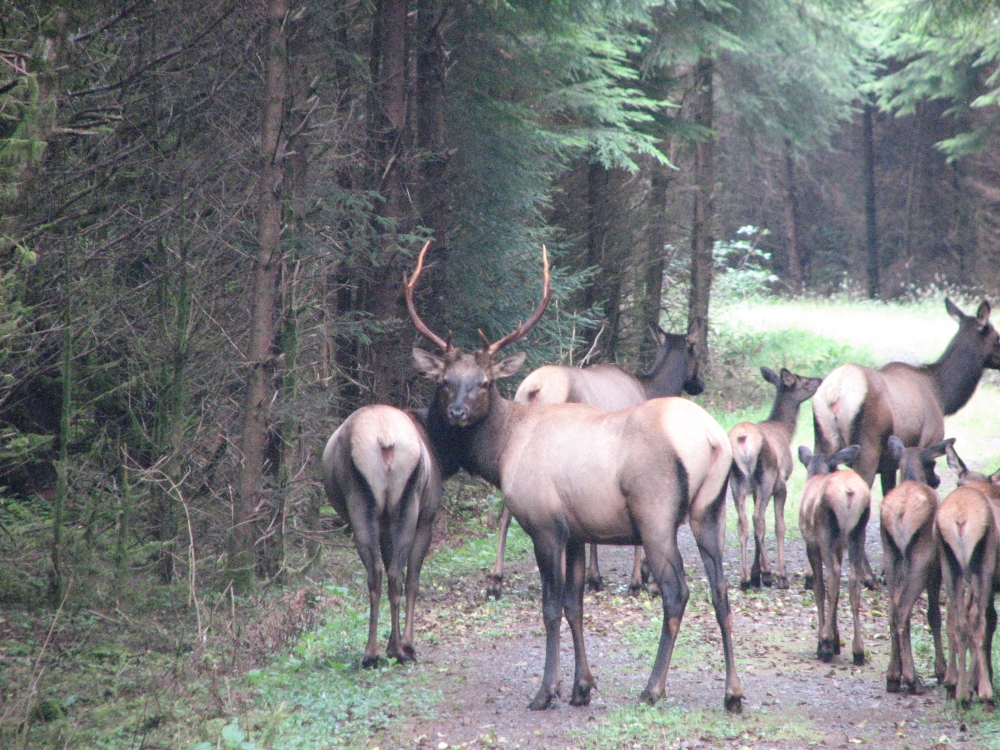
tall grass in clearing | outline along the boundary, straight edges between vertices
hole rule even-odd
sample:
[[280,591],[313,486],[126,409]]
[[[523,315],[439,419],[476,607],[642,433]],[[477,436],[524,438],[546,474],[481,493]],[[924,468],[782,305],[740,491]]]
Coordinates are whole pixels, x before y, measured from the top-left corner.
[[[850,362],[875,368],[893,360],[922,365],[937,360],[958,328],[945,310],[943,294],[934,294],[916,303],[857,302],[846,298],[790,300],[753,298],[725,303],[713,309],[712,364],[702,402],[726,430],[741,421],[761,421],[768,417],[775,390],[760,377],[759,366],[786,367],[797,374],[824,377],[837,366]],[[946,418],[946,437],[957,437],[956,448],[971,468],[993,471],[1000,465],[1000,383],[997,373],[987,372],[971,401],[956,415]],[[797,459],[789,483],[786,513],[789,535],[798,536],[798,512],[806,471]],[[802,406],[793,446],[814,446],[811,401]],[[938,461],[942,496],[954,488],[954,477],[942,461]],[[952,298],[967,314],[973,312],[979,301]],[[872,500],[881,499],[881,488],[876,481]],[[773,532],[773,520],[768,520],[769,538]]]

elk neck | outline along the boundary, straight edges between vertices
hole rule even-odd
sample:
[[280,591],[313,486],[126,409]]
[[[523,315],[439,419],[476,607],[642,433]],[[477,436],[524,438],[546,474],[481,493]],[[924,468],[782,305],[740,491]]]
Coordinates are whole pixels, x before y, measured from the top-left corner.
[[774,402],[769,416],[766,421],[779,427],[787,436],[790,442],[796,430],[798,415],[802,402],[795,399],[790,391],[779,391]]
[[682,337],[677,337],[681,339],[681,344],[671,342],[660,349],[656,359],[648,372],[634,376],[640,383],[648,399],[681,395],[687,375],[687,350]]
[[961,329],[952,340],[945,351],[937,361],[919,369],[932,378],[937,390],[940,405],[945,416],[953,414],[963,407],[971,398],[977,387],[985,366],[985,359],[973,344],[965,340]]

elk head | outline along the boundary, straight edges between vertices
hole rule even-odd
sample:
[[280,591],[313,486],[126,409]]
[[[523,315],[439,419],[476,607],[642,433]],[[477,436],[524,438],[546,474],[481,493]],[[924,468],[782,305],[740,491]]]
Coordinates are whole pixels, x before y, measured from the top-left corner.
[[901,440],[893,435],[887,439],[887,450],[890,456],[899,468],[901,481],[911,480],[925,483],[933,489],[937,489],[940,484],[940,478],[936,473],[936,459],[946,454],[950,455],[954,452],[953,445],[956,438],[950,438],[925,448],[906,448]]
[[990,321],[991,305],[985,298],[978,308],[975,316],[965,315],[951,300],[946,298],[945,303],[948,314],[959,323],[960,331],[965,334],[963,339],[968,342],[967,346],[974,346],[979,358],[983,362],[983,366],[990,369],[1000,369],[1000,335]]
[[799,376],[784,368],[778,374],[770,368],[763,366],[759,369],[763,378],[778,389],[779,394],[788,392],[794,403],[801,403],[812,397],[822,382],[822,378],[814,378]]
[[449,423],[457,427],[465,427],[484,419],[489,410],[494,381],[515,374],[524,361],[526,355],[523,351],[496,361],[496,355],[503,347],[524,337],[542,316],[551,298],[552,293],[547,255],[543,245],[543,281],[542,300],[532,316],[499,341],[490,343],[483,332],[478,331],[484,343],[483,348],[469,354],[451,344],[450,338],[444,339],[432,332],[417,314],[413,299],[413,291],[422,269],[425,257],[430,241],[421,250],[413,275],[408,279],[404,278],[405,298],[411,319],[418,331],[441,349],[443,356],[438,356],[419,348],[413,348],[413,368],[438,383],[439,395],[443,397],[445,415]]
[[798,453],[800,460],[807,469],[807,476],[811,477],[834,472],[839,464],[849,464],[855,460],[860,452],[860,445],[851,445],[829,456],[818,452],[814,454],[807,446],[800,446]]

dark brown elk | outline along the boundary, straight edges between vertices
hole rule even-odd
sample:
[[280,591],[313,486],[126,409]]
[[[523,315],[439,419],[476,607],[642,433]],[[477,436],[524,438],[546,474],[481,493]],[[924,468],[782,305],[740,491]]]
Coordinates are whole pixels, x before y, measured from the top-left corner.
[[[729,438],[733,453],[733,466],[730,484],[738,515],[738,527],[741,549],[741,589],[772,585],[772,575],[765,547],[765,518],[768,502],[774,497],[775,532],[778,558],[774,584],[779,588],[788,588],[788,579],[785,568],[784,547],[785,532],[784,507],[787,494],[786,482],[793,469],[791,444],[796,428],[800,405],[814,395],[822,379],[799,376],[784,368],[778,374],[766,367],[760,367],[762,377],[776,387],[776,396],[769,418],[762,423],[740,422],[729,431]],[[744,501],[749,491],[754,497],[754,534],[756,547],[752,570],[748,561],[748,525]]]
[[[514,401],[521,404],[538,405],[565,403],[583,403],[609,411],[613,411],[637,405],[652,398],[682,395],[682,390],[694,396],[704,390],[695,350],[699,333],[698,322],[692,322],[686,335],[659,332],[660,349],[652,367],[646,374],[635,376],[614,365],[597,365],[585,368],[549,365],[536,369],[523,380],[515,394]],[[500,518],[498,550],[494,566],[487,578],[487,596],[500,597],[502,592],[503,566],[506,540],[512,516],[504,505]],[[586,583],[591,589],[602,590],[603,583],[599,568],[596,545],[591,545]],[[642,547],[636,547],[629,592],[636,595],[642,588]]]
[[437,383],[427,416],[429,433],[444,467],[466,469],[502,490],[504,501],[532,541],[542,584],[542,608],[546,637],[546,659],[541,684],[529,708],[546,709],[558,693],[560,624],[564,613],[572,635],[575,659],[571,705],[588,705],[594,682],[586,657],[583,628],[584,557],[586,543],[643,545],[652,576],[662,590],[663,621],[655,663],[641,699],[652,704],[663,696],[670,659],[689,594],[676,538],[678,526],[688,519],[703,558],[720,629],[726,665],[725,707],[739,712],[743,699],[732,647],[731,616],[723,567],[725,492],[732,454],[724,431],[701,407],[681,398],[655,399],[625,410],[606,412],[581,403],[530,407],[501,398],[494,381],[514,374],[525,358],[523,353],[497,359],[501,348],[519,339],[540,319],[551,295],[547,259],[544,263],[542,302],[529,320],[499,341],[469,355],[431,331],[419,318],[413,304],[413,290],[423,265],[423,252],[405,289],[408,308],[416,329],[442,350],[442,357],[415,348],[414,366]]
[[[328,498],[338,514],[350,524],[356,548],[366,570],[370,603],[368,642],[362,663],[365,668],[378,663],[377,627],[384,569],[388,583],[391,621],[391,632],[387,647],[387,656],[403,662],[415,659],[413,644],[414,608],[422,565],[430,544],[434,518],[442,495],[441,476],[423,426],[405,412],[390,406],[365,406],[351,414],[330,437],[322,457],[323,480]],[[399,626],[399,602],[401,597],[404,565],[406,569],[405,591],[406,603],[405,627],[401,637]]]
[[951,438],[926,448],[907,447],[895,436],[890,436],[887,445],[890,456],[899,467],[899,484],[884,497],[880,513],[880,531],[889,605],[891,652],[886,678],[886,691],[895,693],[900,692],[923,693],[923,684],[916,673],[910,638],[910,622],[912,611],[921,593],[927,591],[927,618],[935,646],[935,677],[943,683],[945,675],[945,662],[942,642],[939,598],[941,583],[941,568],[934,528],[934,521],[939,502],[935,489],[941,484],[935,469],[936,459],[944,455],[955,441]]
[[837,617],[842,557],[846,545],[850,565],[849,592],[854,628],[852,647],[853,660],[856,665],[864,664],[865,657],[860,618],[861,580],[863,576],[863,555],[865,532],[870,513],[870,487],[859,475],[850,469],[836,469],[839,464],[850,463],[857,458],[860,448],[856,445],[845,448],[830,456],[819,453],[813,454],[805,445],[799,448],[800,461],[807,467],[808,476],[800,509],[800,527],[812,573],[814,596],[817,608],[819,629],[817,656],[827,663],[841,651]]

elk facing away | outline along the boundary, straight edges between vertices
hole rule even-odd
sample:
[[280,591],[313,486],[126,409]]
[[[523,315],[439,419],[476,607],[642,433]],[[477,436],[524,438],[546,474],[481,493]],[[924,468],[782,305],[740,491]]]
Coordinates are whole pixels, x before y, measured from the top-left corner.
[[[366,667],[376,666],[378,660],[377,631],[383,567],[388,581],[391,621],[391,632],[386,654],[403,662],[414,659],[413,636],[414,603],[418,592],[420,571],[431,540],[433,523],[442,493],[441,476],[422,426],[404,412],[389,405],[365,406],[351,414],[331,436],[322,456],[323,481],[329,500],[338,514],[350,524],[356,548],[367,572],[370,606],[368,642],[362,664]],[[402,591],[402,573],[406,566],[406,607],[405,628],[401,638],[399,630],[399,602]]]
[[893,693],[903,691],[922,694],[923,684],[916,674],[910,639],[910,619],[913,608],[922,591],[927,591],[927,619],[935,645],[935,675],[940,683],[944,681],[945,667],[941,634],[941,618],[939,600],[941,581],[940,563],[934,529],[934,519],[939,504],[936,489],[941,482],[935,471],[935,461],[951,448],[954,437],[926,448],[906,448],[897,436],[890,436],[887,446],[890,456],[899,467],[900,483],[883,498],[880,514],[880,530],[889,604],[891,652],[886,678],[886,690]]
[[829,457],[819,453],[813,454],[805,445],[799,448],[800,461],[807,467],[808,476],[800,509],[800,530],[806,545],[808,560],[811,567],[819,628],[817,656],[827,663],[841,650],[837,616],[842,556],[846,545],[850,567],[849,591],[854,627],[852,647],[853,660],[856,665],[864,664],[865,658],[859,611],[861,597],[862,559],[866,527],[870,512],[870,488],[860,476],[850,469],[836,470],[839,464],[852,462],[861,450],[854,444]]
[[[613,365],[597,365],[585,368],[549,365],[538,368],[527,376],[518,388],[513,401],[523,404],[538,405],[565,403],[583,403],[609,411],[631,407],[653,398],[681,395],[682,390],[697,396],[703,389],[695,349],[699,333],[698,323],[693,321],[686,335],[659,332],[660,349],[652,367],[645,375],[634,376]],[[500,597],[502,592],[503,566],[506,539],[511,520],[510,511],[504,506],[500,517],[498,550],[494,566],[487,580],[487,596]],[[603,584],[598,564],[597,547],[596,543],[590,547],[590,559],[586,581],[590,588],[601,591]],[[638,593],[642,585],[642,547],[636,547],[632,575],[629,588],[630,593]]]
[[547,259],[544,263],[543,301],[530,319],[501,340],[468,355],[431,331],[416,314],[412,293],[423,264],[423,251],[405,290],[409,313],[417,330],[442,350],[442,357],[415,348],[414,367],[438,383],[426,418],[431,438],[447,471],[461,467],[501,488],[505,503],[532,540],[542,583],[542,609],[546,635],[546,659],[541,684],[529,708],[546,709],[558,693],[560,623],[565,613],[573,639],[575,666],[571,705],[588,705],[594,683],[585,654],[583,624],[584,559],[585,543],[644,545],[650,570],[662,593],[664,615],[658,650],[642,699],[651,703],[662,697],[671,655],[689,594],[676,541],[677,527],[688,518],[702,555],[721,632],[726,666],[725,708],[739,712],[743,695],[732,650],[731,617],[723,565],[724,505],[731,453],[725,431],[699,406],[680,398],[655,399],[625,410],[606,412],[580,403],[530,407],[501,398],[494,381],[514,374],[525,358],[523,353],[497,360],[499,349],[523,336],[540,319],[551,295]]
[[[766,367],[761,367],[762,377],[778,389],[769,419],[758,424],[742,422],[734,426],[729,433],[733,456],[731,487],[738,515],[738,526],[741,549],[741,589],[772,585],[772,576],[764,542],[766,509],[770,498],[774,497],[775,530],[778,558],[774,584],[779,588],[789,588],[784,556],[786,482],[794,466],[790,444],[795,432],[800,405],[814,395],[822,379],[798,376],[783,368],[779,374]],[[756,548],[752,571],[748,563],[748,526],[744,501],[749,490],[754,496],[754,532]]]

